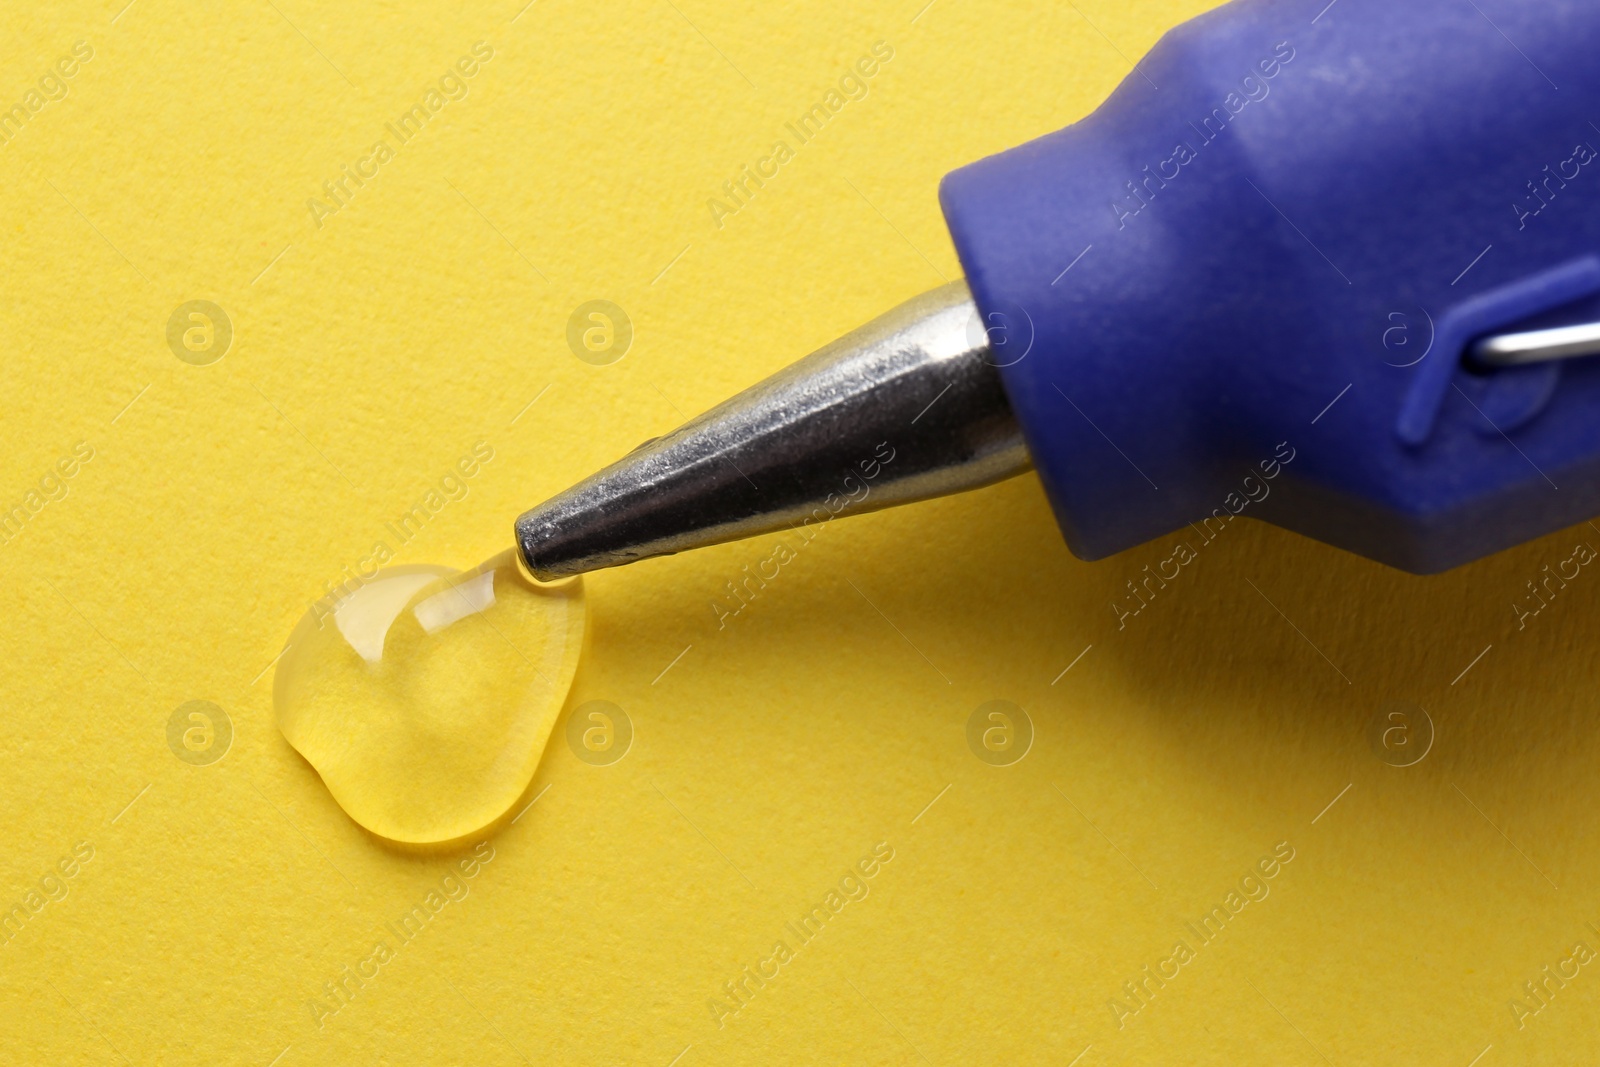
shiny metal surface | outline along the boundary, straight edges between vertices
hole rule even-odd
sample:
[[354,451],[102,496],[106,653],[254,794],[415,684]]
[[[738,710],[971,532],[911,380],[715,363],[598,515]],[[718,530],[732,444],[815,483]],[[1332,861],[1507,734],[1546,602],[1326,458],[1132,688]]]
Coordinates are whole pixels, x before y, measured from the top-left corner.
[[1515,366],[1557,360],[1600,355],[1600,323],[1587,323],[1579,325],[1489,337],[1479,341],[1472,347],[1472,356],[1478,363],[1490,366]]
[[1028,456],[965,282],[955,282],[910,301],[634,452],[518,518],[514,527],[524,566],[544,581],[767,532],[789,529],[990,484],[1031,469]]

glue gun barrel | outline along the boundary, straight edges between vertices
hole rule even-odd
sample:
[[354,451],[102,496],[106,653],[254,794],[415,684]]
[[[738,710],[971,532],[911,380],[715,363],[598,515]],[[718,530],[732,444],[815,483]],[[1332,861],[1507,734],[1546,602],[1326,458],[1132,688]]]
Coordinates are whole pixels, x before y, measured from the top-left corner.
[[955,282],[910,301],[658,439],[653,439],[598,473],[519,517],[514,527],[522,561],[535,578],[548,580],[765,533],[814,526],[832,519],[979,487],[1030,470],[1030,459],[1005,394],[987,335],[964,282]]

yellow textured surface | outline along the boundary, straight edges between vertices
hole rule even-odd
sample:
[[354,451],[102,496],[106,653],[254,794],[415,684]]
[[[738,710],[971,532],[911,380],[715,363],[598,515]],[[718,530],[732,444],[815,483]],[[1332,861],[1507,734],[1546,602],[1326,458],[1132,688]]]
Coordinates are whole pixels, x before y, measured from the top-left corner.
[[[597,574],[588,588],[592,638],[569,703],[610,700],[630,718],[633,748],[619,763],[580,761],[559,725],[520,815],[475,847],[442,854],[386,847],[354,825],[272,725],[269,665],[306,607],[385,544],[398,561],[471,566],[506,547],[517,511],[958,269],[934,199],[943,172],[1081,117],[1194,2],[717,4],[711,1],[371,3],[10,3],[0,15],[0,103],[21,102],[80,40],[94,55],[0,147],[3,507],[25,509],[0,546],[4,945],[0,947],[0,1060],[8,1064],[911,1064],[1362,1063],[1511,1064],[1593,1060],[1600,979],[1572,950],[1600,942],[1595,626],[1600,582],[1587,568],[1519,630],[1510,603],[1596,531],[1586,526],[1436,580],[1411,579],[1275,530],[1240,523],[1121,631],[1108,605],[1168,543],[1093,566],[1070,559],[1031,477],[969,496],[831,524],[720,630],[713,600],[774,551],[767,539]],[[706,204],[881,40],[894,58],[720,230]],[[967,718],[991,699],[1021,705],[1037,734],[1020,763],[991,767],[967,747]],[[568,351],[567,317],[596,298],[624,307],[636,332],[625,359],[597,367]],[[1402,769],[1378,759],[1367,726],[1388,701],[1421,704],[1438,729],[1426,759]],[[220,304],[235,334],[221,361],[192,366],[167,345],[168,318],[191,299]],[[481,40],[493,54],[406,144],[385,131]],[[1283,841],[1293,855],[1209,945],[1187,932]],[[169,740],[169,718],[191,700],[220,706],[233,730],[224,758]],[[393,155],[318,228],[306,203],[383,138]],[[849,900],[806,945],[789,928],[861,862]],[[1192,956],[1145,1002],[1123,988],[1169,962],[1180,939]],[[387,526],[441,485],[441,505],[403,542]],[[470,480],[443,482],[478,441],[495,453]],[[745,977],[782,939],[791,952],[761,987]],[[747,992],[719,1027],[709,1003],[737,981]]]

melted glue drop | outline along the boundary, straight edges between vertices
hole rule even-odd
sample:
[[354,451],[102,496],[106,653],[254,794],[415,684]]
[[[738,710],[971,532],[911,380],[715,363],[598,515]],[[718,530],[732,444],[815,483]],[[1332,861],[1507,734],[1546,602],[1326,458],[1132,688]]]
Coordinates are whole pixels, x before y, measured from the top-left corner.
[[355,821],[383,838],[409,843],[438,843],[466,836],[492,823],[512,806],[530,783],[572,681],[583,644],[585,613],[581,580],[541,585],[523,578],[510,551],[462,574],[436,565],[387,568],[341,599],[326,598],[312,607],[293,632],[273,678],[276,721],[285,738],[313,765],[339,804]]

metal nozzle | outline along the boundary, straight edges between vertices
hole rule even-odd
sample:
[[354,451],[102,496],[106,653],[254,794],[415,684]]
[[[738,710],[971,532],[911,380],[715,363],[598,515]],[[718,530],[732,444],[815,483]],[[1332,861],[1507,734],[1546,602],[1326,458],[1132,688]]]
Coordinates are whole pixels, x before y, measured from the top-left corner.
[[1029,457],[1006,398],[975,306],[965,282],[956,282],[914,299],[663,436],[519,517],[514,528],[524,564],[535,577],[546,580],[988,485],[1031,469]]

